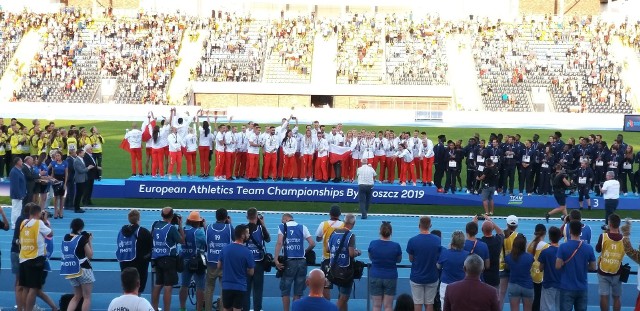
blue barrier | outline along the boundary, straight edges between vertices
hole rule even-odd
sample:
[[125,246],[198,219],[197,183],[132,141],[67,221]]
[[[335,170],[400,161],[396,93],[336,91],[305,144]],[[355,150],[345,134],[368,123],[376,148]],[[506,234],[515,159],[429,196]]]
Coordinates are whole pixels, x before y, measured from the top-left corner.
[[[220,181],[197,179],[170,180],[134,177],[127,179],[107,179],[96,181],[93,194],[95,198],[156,199],[219,200],[241,200],[313,202],[357,203],[358,185],[349,183],[326,183],[295,181],[268,182],[249,182],[245,180],[227,181]],[[463,193],[449,194],[438,193],[435,187],[409,186],[401,186],[397,184],[375,184],[373,194],[373,204],[405,204],[461,206],[481,206],[481,196]],[[494,205],[500,207],[547,208],[558,206],[553,196],[525,195],[516,193],[512,195],[494,195]],[[619,209],[640,209],[640,199],[634,196],[620,198]],[[593,196],[591,200],[593,209],[604,209],[604,199]],[[578,208],[578,196],[569,196],[567,200],[567,208]],[[0,183],[0,195],[8,195],[8,182]]]

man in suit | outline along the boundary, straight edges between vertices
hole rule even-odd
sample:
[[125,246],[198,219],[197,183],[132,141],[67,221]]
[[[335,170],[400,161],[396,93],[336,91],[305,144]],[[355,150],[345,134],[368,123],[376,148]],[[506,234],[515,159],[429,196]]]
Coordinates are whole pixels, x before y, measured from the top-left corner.
[[83,198],[85,194],[86,186],[88,178],[88,172],[94,167],[93,165],[85,166],[85,162],[83,160],[85,153],[82,149],[78,151],[77,156],[74,160],[73,164],[75,172],[74,180],[76,185],[76,194],[74,200],[74,211],[77,213],[84,213],[85,211],[80,207],[80,203]]
[[461,281],[455,282],[447,286],[444,302],[444,311],[460,310],[479,311],[496,311],[500,310],[496,288],[484,283],[480,280],[480,276],[484,269],[484,262],[482,258],[476,254],[471,254],[466,259],[464,263],[465,279]]
[[[38,179],[39,181],[39,175],[34,172],[33,168],[34,160],[30,155],[24,158],[23,164],[21,169],[25,179],[26,183],[26,196],[23,200],[22,204],[24,206],[29,203],[33,201],[33,197],[35,184]],[[44,206],[43,209],[44,211]]]
[[70,210],[74,208],[74,202],[76,191],[74,177],[75,175],[74,162],[77,157],[76,150],[69,150],[69,155],[65,161],[67,162],[68,176],[66,183],[67,189],[65,201],[64,206],[65,209]]
[[10,196],[12,204],[11,217],[11,229],[14,230],[16,221],[20,215],[23,207],[23,201],[27,195],[26,184],[26,180],[23,172],[22,171],[23,165],[23,161],[19,158],[15,158],[13,161],[14,166],[11,170],[9,174],[10,182]]
[[94,183],[95,180],[100,178],[100,172],[102,168],[98,166],[96,160],[93,155],[93,150],[92,146],[88,144],[84,146],[85,155],[82,158],[85,165],[88,169],[87,175],[86,188],[82,200],[82,204],[86,206],[90,206],[94,204],[91,200]]

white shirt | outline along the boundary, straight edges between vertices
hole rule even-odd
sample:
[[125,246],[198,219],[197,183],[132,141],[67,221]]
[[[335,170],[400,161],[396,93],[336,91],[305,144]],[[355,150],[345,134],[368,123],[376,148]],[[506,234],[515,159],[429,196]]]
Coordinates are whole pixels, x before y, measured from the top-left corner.
[[342,143],[344,143],[344,139],[342,135],[338,133],[334,134],[336,135],[330,133],[328,138],[327,139],[331,145],[339,145]]
[[260,144],[260,136],[256,135],[254,132],[251,132],[247,133],[247,141],[248,139],[247,148],[247,152],[250,154],[259,154],[260,152],[260,147],[258,146],[251,146],[250,143],[256,144]]
[[124,311],[122,310],[131,311],[153,311],[154,309],[146,299],[135,295],[129,294],[125,294],[112,300],[108,308],[108,311]]
[[268,153],[272,153],[277,151],[279,147],[280,141],[277,136],[278,135],[268,135],[265,140],[264,147],[265,152]]
[[364,159],[370,159],[374,157],[373,148],[373,146],[375,139],[371,138],[363,138],[362,140],[361,138],[359,143],[362,153],[361,158]]
[[275,135],[281,141],[283,140],[286,133],[288,129],[289,123],[288,121],[285,121],[282,125],[275,128]]
[[389,148],[389,143],[387,139],[385,138],[376,138],[374,141],[374,155],[377,156],[385,156],[386,152]]
[[312,137],[306,137],[306,136],[301,139],[301,146],[300,150],[303,155],[313,155],[315,151],[316,147],[316,144]]
[[172,152],[176,152],[181,151],[182,143],[182,142],[177,133],[172,133],[168,135],[168,139],[169,151]]
[[225,134],[225,143],[226,147],[225,152],[235,152],[236,150],[235,138],[235,134],[230,131],[227,131]]
[[404,150],[396,152],[396,154],[395,155],[400,158],[402,158],[405,163],[410,163],[412,162],[414,158],[412,152],[411,153],[408,149],[404,149]]
[[220,141],[223,141],[225,136],[223,132],[219,132],[216,134],[215,143],[216,141],[215,150],[218,152],[224,152],[225,150],[225,144]]
[[128,141],[130,148],[137,149],[137,148],[141,148],[142,140],[141,142],[142,136],[142,132],[136,128],[126,132],[124,139]]
[[205,135],[204,129],[201,126],[199,129],[199,142],[198,146],[209,147],[213,146],[212,145],[212,142],[214,138],[211,131],[210,131],[208,135]]
[[297,139],[296,141],[295,137],[290,137],[283,145],[283,153],[288,156],[295,155],[295,154],[297,150]]
[[187,152],[193,152],[197,151],[198,147],[198,143],[195,135],[193,134],[187,134],[184,139],[184,143]]
[[161,127],[159,133],[157,142],[155,143],[155,147],[158,148],[163,148],[167,146],[168,146],[168,136],[170,133],[170,126],[168,125],[164,125],[166,126]]
[[328,155],[329,148],[329,144],[327,140],[323,138],[320,140],[319,141],[317,146],[318,152],[318,157],[324,157]]
[[191,119],[187,118],[188,117],[181,116],[179,117],[183,118],[183,122],[182,124],[178,124],[178,116],[175,116],[172,120],[172,126],[176,128],[177,129],[177,133],[179,138],[184,138],[188,133],[188,129],[190,125]]
[[414,158],[422,156],[423,149],[423,145],[421,139],[416,137],[413,137],[409,139],[408,148],[411,149],[413,154]]
[[605,181],[601,189],[603,193],[603,197],[605,200],[608,199],[619,199],[620,188],[620,184],[618,180],[612,179],[610,180]]
[[370,165],[366,164],[367,165],[363,165],[357,169],[357,175],[358,185],[373,185],[374,183],[374,178],[377,174],[376,172]]
[[239,132],[235,134],[236,150],[239,152],[247,152],[248,150],[248,142],[247,135],[243,132]]
[[430,139],[426,139],[426,147],[423,142],[423,155],[427,158],[435,157],[433,156],[435,155],[433,151],[434,146],[432,141]]

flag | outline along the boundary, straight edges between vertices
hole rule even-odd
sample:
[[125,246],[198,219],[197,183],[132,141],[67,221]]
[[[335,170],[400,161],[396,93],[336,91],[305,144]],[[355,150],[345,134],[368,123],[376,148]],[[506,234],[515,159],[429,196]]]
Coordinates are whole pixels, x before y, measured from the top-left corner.
[[128,152],[130,151],[130,145],[127,139],[123,139],[121,142],[119,147],[124,150]]
[[149,123],[145,122],[142,127],[141,129],[142,133],[142,141],[145,142],[146,142],[151,139],[152,135],[152,131],[156,124],[156,122],[157,121],[153,120]]
[[344,161],[349,159],[351,155],[351,148],[347,147],[340,146],[334,145],[330,145],[329,152],[329,160],[331,164],[333,164],[339,161]]

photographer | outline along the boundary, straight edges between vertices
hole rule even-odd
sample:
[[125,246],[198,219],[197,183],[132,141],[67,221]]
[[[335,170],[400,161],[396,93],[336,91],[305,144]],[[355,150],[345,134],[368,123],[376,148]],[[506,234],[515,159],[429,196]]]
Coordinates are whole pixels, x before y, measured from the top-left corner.
[[82,300],[82,311],[87,311],[91,310],[91,298],[93,286],[95,279],[92,268],[89,261],[93,256],[93,251],[92,242],[93,238],[92,234],[82,230],[84,229],[84,223],[82,219],[77,218],[72,220],[70,225],[71,233],[65,235],[62,244],[62,254],[60,274],[68,279],[74,290],[74,294],[68,306],[68,310],[75,310]]
[[205,263],[201,261],[206,247],[205,226],[205,219],[201,217],[199,211],[192,211],[188,216],[184,230],[185,238],[185,243],[182,248],[179,260],[183,260],[185,269],[182,272],[180,294],[179,292],[180,306],[180,310],[186,310],[186,301],[188,293],[188,287],[193,278],[196,288],[196,310],[202,310],[204,303],[204,285],[206,268]]
[[[265,243],[269,243],[271,240],[263,215],[259,213],[256,208],[252,207],[247,210],[247,216],[249,232],[250,236],[246,243],[247,246],[252,253],[255,263],[254,274],[247,279],[247,293],[244,300],[244,310],[262,310],[262,304],[264,280],[264,268],[263,260],[266,255],[266,247]],[[250,308],[250,300],[252,291],[253,293],[253,308]]]
[[164,310],[171,310],[171,298],[173,286],[178,283],[178,266],[179,268],[177,249],[177,244],[184,244],[185,236],[182,226],[182,218],[179,214],[175,214],[171,207],[164,207],[161,212],[162,220],[154,222],[152,226],[152,231],[153,243],[151,259],[155,265],[156,278],[152,293],[152,305],[157,311],[159,303],[160,292],[164,288],[164,294],[163,298]]
[[575,177],[574,181],[577,185],[577,187],[579,198],[579,207],[581,211],[583,208],[583,201],[586,200],[588,210],[591,210],[590,198],[589,193],[590,189],[592,189],[592,183],[594,179],[594,175],[593,171],[589,166],[588,160],[582,160],[580,168],[575,172]]
[[562,164],[558,163],[555,167],[556,173],[553,179],[553,185],[554,197],[559,206],[544,215],[547,222],[549,221],[550,216],[556,213],[560,212],[563,214],[562,219],[567,216],[566,205],[566,190],[571,184],[565,171]]
[[152,242],[152,237],[150,231],[139,225],[140,219],[140,212],[133,208],[128,214],[128,220],[129,224],[123,226],[120,231],[117,238],[118,249],[116,254],[120,267],[121,271],[130,267],[134,268],[138,271],[139,279],[139,287],[137,291],[142,294],[145,290],[148,276],[149,264],[151,258]]
[[480,175],[476,179],[482,183],[482,190],[481,195],[485,214],[489,215],[493,215],[494,208],[494,204],[493,197],[496,187],[498,180],[498,171],[494,164],[493,160],[487,158],[485,162],[487,167],[478,166],[478,170],[482,169]]
[[[206,239],[207,251],[206,255],[207,263],[207,269],[205,289],[205,310],[209,311],[213,310],[213,295],[215,288],[216,279],[222,282],[222,269],[218,268],[218,263],[221,251],[226,246],[232,243],[234,238],[234,229],[231,224],[231,220],[226,209],[222,208],[216,210],[216,222],[208,225],[206,228]],[[222,304],[222,300],[221,298],[220,304]]]

